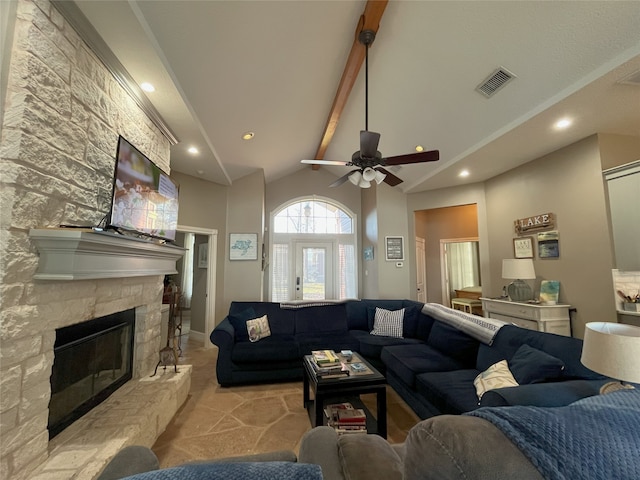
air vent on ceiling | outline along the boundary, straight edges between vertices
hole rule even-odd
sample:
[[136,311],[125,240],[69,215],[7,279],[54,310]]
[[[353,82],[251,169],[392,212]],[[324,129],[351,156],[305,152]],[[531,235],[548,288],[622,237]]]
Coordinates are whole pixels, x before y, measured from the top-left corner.
[[625,77],[618,82],[622,84],[635,85],[640,85],[640,70],[638,70]]
[[492,73],[480,84],[476,88],[476,90],[488,98],[495,94],[499,90],[510,81],[517,77],[502,66]]

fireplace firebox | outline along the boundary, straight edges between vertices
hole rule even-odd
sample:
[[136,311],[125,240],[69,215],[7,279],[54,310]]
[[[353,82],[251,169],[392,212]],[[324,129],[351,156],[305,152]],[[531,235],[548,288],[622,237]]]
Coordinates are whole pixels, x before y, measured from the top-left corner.
[[107,398],[121,386],[132,378],[135,322],[135,309],[128,310],[56,330],[56,339],[54,347],[54,360],[51,377],[51,397],[49,405],[49,423],[48,427],[50,440],[68,426]]

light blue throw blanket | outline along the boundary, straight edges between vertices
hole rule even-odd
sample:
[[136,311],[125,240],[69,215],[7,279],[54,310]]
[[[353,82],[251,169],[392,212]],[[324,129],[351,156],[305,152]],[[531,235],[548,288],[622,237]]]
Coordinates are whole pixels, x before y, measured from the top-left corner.
[[147,472],[127,477],[124,480],[250,480],[322,480],[322,471],[319,465],[289,462],[273,462],[206,463],[186,465]]
[[562,480],[633,480],[640,479],[640,389],[615,392],[586,398],[564,407],[547,408],[523,406],[482,408],[466,414],[483,418],[497,426],[525,455],[538,470],[545,479]]
[[422,309],[423,313],[447,324],[488,345],[492,343],[494,338],[498,331],[506,322],[499,320],[481,317],[443,306],[444,305],[433,303],[426,303]]

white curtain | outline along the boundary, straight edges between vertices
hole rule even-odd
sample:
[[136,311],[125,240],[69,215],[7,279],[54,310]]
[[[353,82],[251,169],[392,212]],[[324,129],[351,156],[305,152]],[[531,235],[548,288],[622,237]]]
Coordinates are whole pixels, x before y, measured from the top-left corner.
[[195,235],[192,233],[185,233],[184,246],[187,249],[183,257],[182,272],[182,284],[181,286],[183,294],[183,308],[190,308],[191,304],[193,281],[194,257],[194,249]]
[[447,251],[449,275],[449,284],[451,291],[467,287],[480,285],[478,249],[477,242],[461,242],[459,243],[451,243],[447,244]]

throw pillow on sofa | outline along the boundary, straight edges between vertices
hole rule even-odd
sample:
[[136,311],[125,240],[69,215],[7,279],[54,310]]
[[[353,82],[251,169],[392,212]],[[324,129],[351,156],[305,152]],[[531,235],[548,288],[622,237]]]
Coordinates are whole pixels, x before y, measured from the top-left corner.
[[270,327],[268,321],[267,315],[262,316],[262,317],[246,321],[246,326],[250,342],[256,342],[263,338],[269,337],[271,334]]
[[392,337],[397,338],[403,338],[403,325],[405,309],[404,308],[395,311],[391,311],[377,307],[375,309],[374,324],[373,329],[370,333],[371,335]]
[[255,310],[251,306],[249,308],[240,312],[233,314],[229,314],[228,318],[230,322],[234,328],[236,341],[249,341],[247,326],[246,322],[257,317]]
[[516,352],[508,363],[509,368],[517,382],[520,384],[525,384],[538,383],[558,378],[562,376],[565,366],[563,361],[545,352],[523,344]]
[[473,382],[475,387],[478,398],[480,400],[486,391],[506,387],[514,387],[519,385],[510,371],[506,360],[503,360],[491,366],[486,370],[478,375]]

